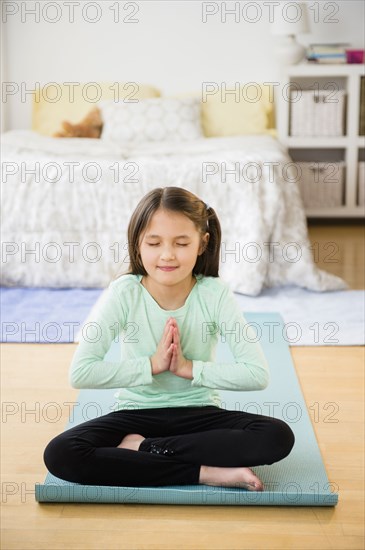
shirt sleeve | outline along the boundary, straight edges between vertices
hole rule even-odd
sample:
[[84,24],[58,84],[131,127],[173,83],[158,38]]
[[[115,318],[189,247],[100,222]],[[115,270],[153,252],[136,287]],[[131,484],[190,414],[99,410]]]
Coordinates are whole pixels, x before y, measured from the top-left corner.
[[192,386],[203,386],[216,389],[233,390],[260,390],[266,388],[269,382],[269,366],[258,340],[258,336],[245,319],[231,289],[227,285],[220,297],[217,309],[217,330],[222,343],[227,342],[234,357],[235,363],[222,363],[196,360],[192,360],[193,366],[193,373]]
[[118,335],[125,325],[126,321],[123,305],[117,293],[111,283],[97,305],[95,312],[82,327],[82,334],[77,348],[72,359],[69,371],[69,379],[71,386],[77,389],[108,388],[118,388],[152,384],[152,370],[149,356],[144,356],[134,359],[115,361],[105,361],[104,358],[109,349],[112,342]]

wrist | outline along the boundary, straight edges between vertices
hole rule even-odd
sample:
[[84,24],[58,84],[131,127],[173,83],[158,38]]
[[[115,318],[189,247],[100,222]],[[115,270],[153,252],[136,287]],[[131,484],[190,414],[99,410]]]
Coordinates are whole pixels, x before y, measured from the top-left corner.
[[156,369],[155,360],[154,356],[151,356],[150,359],[151,369],[152,375],[156,374]]
[[185,372],[186,376],[183,376],[186,378],[192,380],[193,378],[193,364],[191,360],[186,360],[186,365]]

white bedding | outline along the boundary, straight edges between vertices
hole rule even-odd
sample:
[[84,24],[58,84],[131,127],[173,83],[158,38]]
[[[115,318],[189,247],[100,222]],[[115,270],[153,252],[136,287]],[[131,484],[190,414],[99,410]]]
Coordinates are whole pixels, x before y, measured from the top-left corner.
[[313,261],[308,238],[305,213],[297,184],[284,175],[293,175],[289,166],[291,159],[276,139],[268,135],[249,135],[233,137],[201,139],[186,143],[146,143],[136,146],[122,147],[97,139],[66,138],[60,139],[42,136],[29,130],[13,130],[2,135],[2,284],[8,286],[89,287],[105,287],[116,274],[126,270],[128,265],[127,244],[127,227],[130,216],[141,197],[154,187],[179,186],[192,191],[215,209],[221,222],[222,238],[220,276],[229,283],[233,291],[254,296],[259,294],[262,288],[292,284],[318,291],[349,288],[343,280],[317,268]]

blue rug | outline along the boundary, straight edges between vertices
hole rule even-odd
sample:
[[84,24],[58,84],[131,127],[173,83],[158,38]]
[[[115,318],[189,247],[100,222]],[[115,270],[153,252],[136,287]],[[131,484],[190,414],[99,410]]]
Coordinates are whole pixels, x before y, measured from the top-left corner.
[[[260,341],[269,363],[271,374],[270,384],[266,390],[245,392],[221,391],[222,408],[257,413],[280,418],[287,422],[293,430],[296,439],[294,447],[289,456],[279,462],[269,466],[259,466],[251,469],[262,479],[265,488],[263,492],[252,492],[242,489],[203,485],[187,485],[152,487],[93,486],[72,483],[59,479],[48,473],[44,483],[35,485],[35,497],[38,502],[131,503],[172,504],[179,505],[264,505],[297,506],[333,506],[337,504],[336,484],[329,482],[298,380],[287,343],[280,330],[273,340],[266,329],[268,323],[278,323],[283,329],[283,319],[277,314],[248,313],[245,317],[249,323],[255,323],[262,334]],[[81,390],[68,423],[66,429],[91,419],[111,412],[116,389],[109,390]],[[219,341],[217,348],[217,361],[235,361],[227,343]],[[119,361],[120,345],[113,342],[104,360]]]
[[1,307],[1,342],[38,343],[72,343],[94,304],[103,291],[103,288],[62,288],[56,289],[44,287],[33,288],[27,287],[0,287]]
[[291,285],[282,287],[266,288],[261,292],[259,296],[253,297],[235,293],[236,298],[242,309],[246,313],[250,311],[261,312],[274,311],[280,313],[284,320],[284,336],[290,346],[365,346],[365,290],[352,290],[317,292]]
[[[355,290],[324,292],[316,292],[292,286],[264,289],[259,296],[253,297],[235,293],[236,298],[243,312],[279,312],[284,320],[284,336],[290,346],[344,346],[365,345],[364,313],[365,309],[365,291]],[[1,342],[41,343],[77,343],[80,330],[104,289],[62,288],[58,289],[46,288],[0,287],[1,301]]]

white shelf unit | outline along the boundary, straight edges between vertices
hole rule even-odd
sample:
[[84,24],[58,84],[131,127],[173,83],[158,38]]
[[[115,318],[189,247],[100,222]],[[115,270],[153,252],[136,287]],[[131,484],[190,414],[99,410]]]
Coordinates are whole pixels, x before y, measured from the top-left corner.
[[[314,64],[306,62],[301,64],[287,67],[283,73],[276,102],[277,108],[276,112],[278,136],[280,141],[287,149],[293,161],[307,160],[328,162],[336,160],[343,160],[345,164],[344,195],[343,205],[339,207],[315,208],[306,209],[306,217],[329,218],[360,218],[365,216],[365,207],[358,204],[358,162],[365,159],[365,136],[359,136],[360,116],[360,95],[361,79],[365,74],[365,66],[361,64]],[[289,90],[328,89],[328,85],[345,91],[345,136],[328,136],[299,137],[290,135],[290,114],[291,104],[288,98]]]

